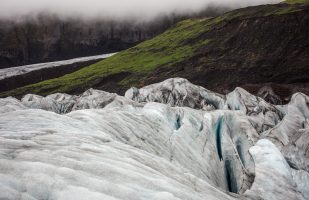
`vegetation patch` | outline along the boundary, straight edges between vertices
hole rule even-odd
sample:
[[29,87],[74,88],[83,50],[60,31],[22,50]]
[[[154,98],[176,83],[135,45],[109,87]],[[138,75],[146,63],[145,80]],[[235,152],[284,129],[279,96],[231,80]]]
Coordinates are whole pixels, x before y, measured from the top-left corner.
[[309,3],[309,0],[287,0],[282,3],[293,4],[305,4]]

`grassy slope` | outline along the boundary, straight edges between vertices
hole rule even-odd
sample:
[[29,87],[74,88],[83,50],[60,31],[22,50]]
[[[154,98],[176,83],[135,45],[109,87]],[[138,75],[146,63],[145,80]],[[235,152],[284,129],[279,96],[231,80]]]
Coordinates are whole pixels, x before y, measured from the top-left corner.
[[262,10],[256,9],[253,14],[251,9],[241,9],[230,12],[218,17],[209,19],[191,19],[180,22],[174,27],[168,30],[162,34],[150,40],[144,42],[132,48],[121,52],[114,56],[70,74],[57,78],[30,85],[6,92],[0,94],[0,96],[20,96],[27,93],[32,93],[44,95],[59,92],[70,92],[81,88],[85,89],[97,86],[95,85],[109,76],[125,72],[131,74],[118,82],[119,87],[127,87],[136,83],[140,77],[151,77],[151,73],[155,70],[161,67],[170,67],[187,59],[193,56],[199,48],[212,42],[213,38],[206,38],[201,36],[217,26],[224,21],[231,20],[237,18],[243,18],[274,15],[279,15],[298,11],[298,8],[291,6],[287,7],[263,7]]
[[298,4],[309,3],[309,0],[287,0],[285,1],[284,2],[284,3],[293,4]]

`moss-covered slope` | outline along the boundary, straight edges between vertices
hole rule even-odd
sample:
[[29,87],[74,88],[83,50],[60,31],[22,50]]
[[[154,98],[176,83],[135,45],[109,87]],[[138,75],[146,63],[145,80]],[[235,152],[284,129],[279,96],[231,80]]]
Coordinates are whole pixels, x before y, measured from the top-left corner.
[[287,0],[282,3],[293,4],[306,4],[307,3],[308,5],[309,1],[309,0]]

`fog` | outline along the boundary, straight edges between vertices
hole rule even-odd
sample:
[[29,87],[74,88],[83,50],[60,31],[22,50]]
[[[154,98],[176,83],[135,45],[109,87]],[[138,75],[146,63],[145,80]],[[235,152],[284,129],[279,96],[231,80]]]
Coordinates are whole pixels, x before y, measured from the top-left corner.
[[161,15],[166,15],[171,13],[175,14],[199,12],[204,9],[210,6],[213,7],[237,8],[255,5],[273,3],[279,2],[279,0],[0,0],[0,18],[3,19],[21,18],[25,16],[37,16],[38,14],[47,13],[55,14],[62,17],[70,17],[95,18],[110,18],[122,20],[123,19],[132,18],[140,20],[150,20]]

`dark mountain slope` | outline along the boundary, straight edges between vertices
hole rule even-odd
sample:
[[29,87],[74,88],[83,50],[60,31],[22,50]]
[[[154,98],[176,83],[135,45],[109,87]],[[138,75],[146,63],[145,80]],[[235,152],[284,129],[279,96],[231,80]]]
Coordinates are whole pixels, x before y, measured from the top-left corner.
[[173,20],[168,18],[159,20],[147,25],[137,25],[130,22],[99,21],[86,21],[69,19],[65,20],[52,16],[45,15],[35,19],[29,19],[23,22],[4,21],[0,21],[0,68],[5,68],[14,66],[45,62],[62,60],[79,57],[95,55],[119,51],[133,46],[140,42],[151,38],[165,30],[173,24]]
[[216,91],[224,91],[229,90],[237,86],[258,84],[259,86],[270,82],[298,87],[298,84],[305,84],[309,82],[309,4],[283,4],[267,5],[238,9],[215,18],[190,20],[181,22],[171,29],[153,39],[144,42],[134,47],[105,60],[62,77],[27,86],[3,93],[0,96],[6,96],[10,95],[19,96],[26,93],[48,94],[58,92],[77,93],[91,87],[121,93],[131,86],[141,86],[173,77],[184,77],[195,83]]

